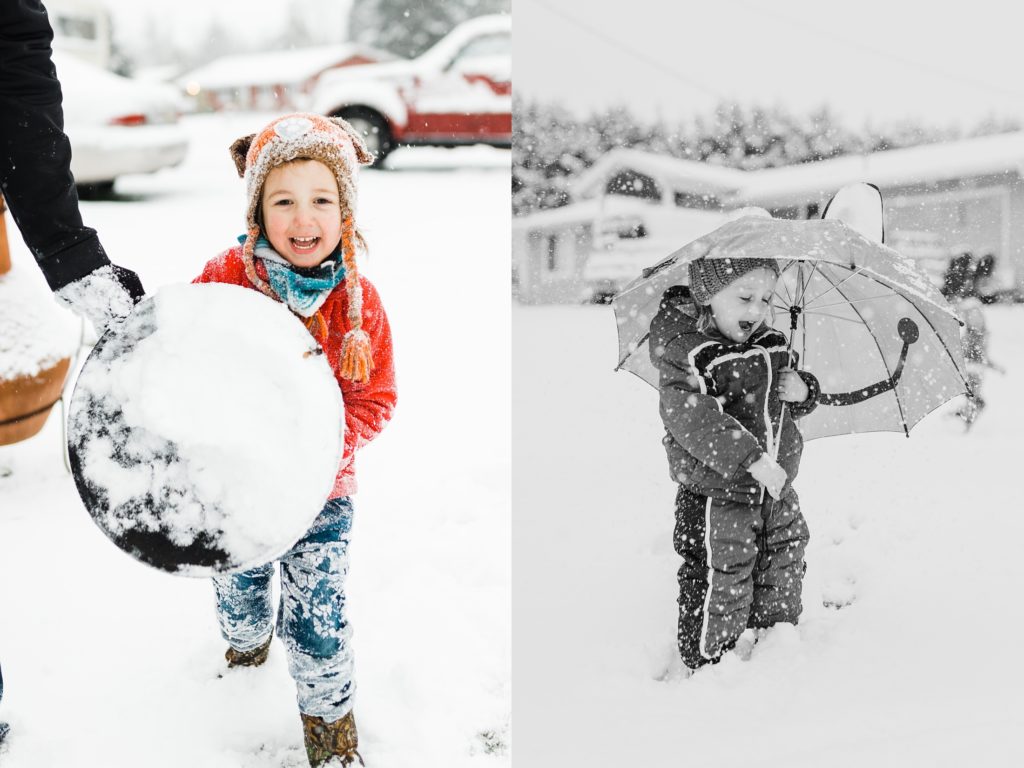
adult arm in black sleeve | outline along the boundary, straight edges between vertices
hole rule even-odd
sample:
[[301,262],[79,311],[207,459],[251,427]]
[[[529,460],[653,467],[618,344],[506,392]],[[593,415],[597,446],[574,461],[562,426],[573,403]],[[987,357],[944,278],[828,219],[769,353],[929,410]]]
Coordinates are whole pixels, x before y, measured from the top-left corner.
[[[62,92],[51,56],[52,30],[44,7],[39,0],[1,0],[0,5],[0,187],[16,223],[52,290],[57,292],[69,285],[99,273],[101,280],[87,280],[123,294],[134,304],[145,294],[136,273],[111,264],[94,230],[83,225],[79,207],[79,200],[70,169],[71,146],[63,130]],[[93,296],[93,305],[107,305],[106,296]],[[112,303],[124,305],[116,295]]]

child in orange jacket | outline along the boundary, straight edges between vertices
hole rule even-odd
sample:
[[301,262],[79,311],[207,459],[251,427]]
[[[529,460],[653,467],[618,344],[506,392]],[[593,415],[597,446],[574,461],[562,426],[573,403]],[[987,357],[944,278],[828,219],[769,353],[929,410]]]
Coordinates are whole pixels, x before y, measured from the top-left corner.
[[[352,705],[355,685],[344,591],[353,507],[350,497],[356,490],[354,458],[356,450],[377,435],[390,418],[396,399],[390,328],[375,287],[358,273],[357,255],[364,246],[354,220],[357,167],[373,161],[361,139],[345,121],[312,114],[292,114],[273,121],[258,134],[238,139],[231,148],[237,169],[245,179],[248,199],[247,232],[241,243],[209,262],[196,282],[221,282],[247,287],[287,304],[319,341],[338,382],[345,403],[344,452],[331,496],[310,530],[281,560],[281,596],[276,628],[288,651],[289,671],[295,681],[308,758],[313,767],[335,758],[344,766],[360,759]],[[271,594],[272,563],[248,571],[214,578],[218,620],[229,647],[226,654],[229,666],[257,666],[267,659],[274,627]]]

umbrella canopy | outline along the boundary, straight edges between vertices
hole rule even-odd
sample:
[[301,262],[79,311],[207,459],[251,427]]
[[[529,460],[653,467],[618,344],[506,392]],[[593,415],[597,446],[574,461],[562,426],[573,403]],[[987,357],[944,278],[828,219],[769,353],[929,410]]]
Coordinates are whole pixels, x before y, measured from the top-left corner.
[[816,375],[822,387],[818,408],[800,421],[805,439],[858,432],[897,431],[906,433],[931,410],[968,390],[957,315],[919,267],[890,248],[868,239],[839,220],[793,221],[751,216],[730,222],[674,252],[625,288],[612,302],[619,331],[619,369],[630,370],[657,388],[658,372],[651,361],[648,346],[649,328],[667,288],[688,283],[688,262],[698,258],[767,258],[779,261],[780,270],[770,322],[789,337],[792,350],[798,354],[799,367]]

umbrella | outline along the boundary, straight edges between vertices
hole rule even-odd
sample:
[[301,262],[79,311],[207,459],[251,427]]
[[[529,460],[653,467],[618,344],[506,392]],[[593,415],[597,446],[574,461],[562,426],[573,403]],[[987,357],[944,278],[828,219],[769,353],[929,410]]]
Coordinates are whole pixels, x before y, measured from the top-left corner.
[[952,398],[969,391],[960,338],[960,319],[925,274],[911,261],[881,243],[872,240],[838,220],[782,220],[756,216],[747,216],[730,222],[674,252],[624,288],[612,301],[619,332],[619,369],[629,370],[657,388],[659,374],[650,359],[648,345],[649,329],[666,288],[688,283],[688,262],[698,258],[769,258],[779,261],[780,273],[773,303],[772,325],[789,337],[791,350],[797,353],[800,367],[818,377],[822,391],[818,408],[800,421],[805,439],[858,432],[891,431],[908,432],[922,417]]

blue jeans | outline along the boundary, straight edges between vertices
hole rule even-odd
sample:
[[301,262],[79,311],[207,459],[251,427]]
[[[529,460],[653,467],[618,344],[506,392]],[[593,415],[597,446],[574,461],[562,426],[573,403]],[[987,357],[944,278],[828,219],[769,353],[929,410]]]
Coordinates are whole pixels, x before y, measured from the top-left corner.
[[[333,722],[352,710],[355,686],[353,675],[353,658],[350,644],[351,630],[345,614],[346,601],[344,587],[349,565],[348,551],[353,509],[349,496],[329,500],[305,536],[280,558],[281,595],[277,619],[277,632],[286,648],[290,673],[296,684],[300,712]],[[214,578],[218,620],[223,638],[236,650],[249,651],[264,643],[271,634],[273,623],[272,589],[273,564],[269,563],[247,571]]]

